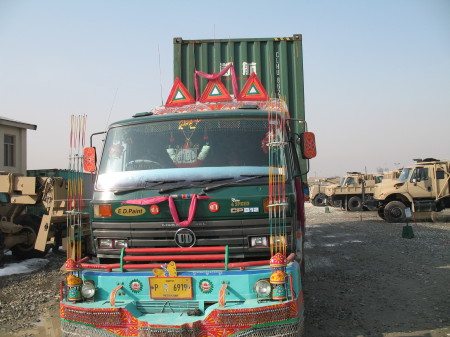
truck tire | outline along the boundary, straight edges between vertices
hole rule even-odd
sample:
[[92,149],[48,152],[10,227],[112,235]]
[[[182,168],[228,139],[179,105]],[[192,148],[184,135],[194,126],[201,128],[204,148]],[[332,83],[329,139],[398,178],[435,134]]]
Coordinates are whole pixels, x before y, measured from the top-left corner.
[[22,259],[37,258],[41,258],[45,256],[49,250],[50,246],[48,246],[44,252],[34,249],[34,247],[39,230],[41,220],[38,216],[32,215],[22,215],[17,217],[14,221],[15,223],[24,227],[21,232],[34,237],[34,239],[31,244],[31,242],[19,244],[11,248],[12,254],[17,258]]
[[362,211],[363,206],[361,198],[357,196],[353,196],[348,200],[348,204],[347,205],[348,211],[354,212],[358,211]]
[[320,193],[321,194],[316,195],[312,201],[312,204],[315,206],[325,206],[326,204],[326,197],[325,195]]
[[402,202],[398,201],[391,201],[385,206],[384,211],[385,220],[390,223],[399,223],[404,222],[406,218],[405,211],[406,207]]

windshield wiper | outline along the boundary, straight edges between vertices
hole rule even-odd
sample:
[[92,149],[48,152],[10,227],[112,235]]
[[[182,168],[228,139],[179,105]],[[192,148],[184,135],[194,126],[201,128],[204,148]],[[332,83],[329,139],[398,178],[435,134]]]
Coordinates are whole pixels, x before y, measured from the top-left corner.
[[245,182],[252,180],[269,176],[269,174],[261,174],[259,175],[241,175],[241,177],[247,177],[242,179],[241,179],[225,183],[203,188],[200,194],[201,195],[207,194],[206,193],[206,192],[223,187],[240,183]]
[[203,184],[208,183],[225,180],[232,179],[232,177],[223,177],[219,178],[214,178],[208,179],[194,180],[191,182],[195,182],[198,184],[187,184],[176,186],[169,187],[164,189],[163,188],[159,190],[159,193],[163,193],[171,191],[182,188],[190,188],[201,187]]
[[149,183],[153,183],[152,185],[140,187],[131,188],[113,191],[115,195],[119,195],[131,192],[142,190],[151,189],[162,184],[169,183],[173,183],[182,182],[186,180],[161,180],[159,181],[145,181],[146,184]]

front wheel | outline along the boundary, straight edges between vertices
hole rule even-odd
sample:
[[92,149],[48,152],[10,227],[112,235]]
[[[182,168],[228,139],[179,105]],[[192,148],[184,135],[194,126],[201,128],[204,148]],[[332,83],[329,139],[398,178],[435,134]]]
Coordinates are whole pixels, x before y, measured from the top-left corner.
[[39,217],[32,215],[21,215],[14,220],[15,223],[24,227],[20,232],[28,237],[27,241],[16,245],[11,248],[11,251],[14,256],[20,259],[39,258],[44,257],[47,253],[50,247],[46,247],[46,251],[41,251],[34,249],[34,247],[39,230],[41,220]]
[[384,211],[385,220],[390,223],[398,223],[403,222],[406,220],[406,216],[405,211],[406,207],[402,202],[398,201],[391,201],[385,206]]
[[312,201],[312,204],[315,206],[325,206],[326,204],[326,195],[319,193],[321,194],[316,195]]
[[354,212],[358,211],[362,211],[362,208],[363,206],[361,198],[357,196],[352,196],[348,201],[348,206],[347,204],[348,210],[349,211]]

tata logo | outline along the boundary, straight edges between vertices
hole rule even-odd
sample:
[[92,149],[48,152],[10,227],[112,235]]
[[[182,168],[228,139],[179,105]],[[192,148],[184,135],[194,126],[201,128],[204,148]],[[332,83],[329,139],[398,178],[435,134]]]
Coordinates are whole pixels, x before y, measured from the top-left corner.
[[175,242],[179,247],[186,248],[194,246],[196,242],[196,237],[193,231],[189,229],[185,228],[181,228],[175,233],[175,237],[174,238]]

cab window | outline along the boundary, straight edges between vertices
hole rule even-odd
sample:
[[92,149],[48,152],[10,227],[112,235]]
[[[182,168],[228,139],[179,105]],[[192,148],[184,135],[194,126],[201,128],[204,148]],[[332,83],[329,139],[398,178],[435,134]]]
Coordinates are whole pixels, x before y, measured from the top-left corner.
[[411,177],[411,182],[414,182],[415,179],[417,181],[428,180],[428,168],[422,167],[417,167]]
[[444,171],[442,170],[437,170],[436,173],[436,179],[444,179],[445,177]]
[[348,177],[345,183],[346,187],[347,186],[355,184],[355,179],[352,177]]

